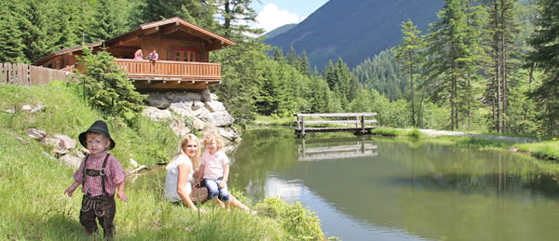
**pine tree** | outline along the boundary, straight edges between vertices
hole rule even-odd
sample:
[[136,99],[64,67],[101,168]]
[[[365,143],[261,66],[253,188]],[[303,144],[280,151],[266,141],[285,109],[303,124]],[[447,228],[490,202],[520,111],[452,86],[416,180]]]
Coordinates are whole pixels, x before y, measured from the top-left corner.
[[518,55],[515,40],[519,30],[518,10],[515,1],[511,0],[490,0],[486,3],[490,13],[490,20],[487,28],[491,34],[491,51],[489,51],[492,68],[489,68],[491,76],[489,80],[486,98],[492,103],[492,114],[493,130],[500,132],[507,132],[507,127],[506,118],[508,111],[507,105],[509,105],[508,94],[511,85],[509,82],[508,76],[519,68],[518,64],[514,64],[515,61],[513,56]]
[[127,18],[126,11],[123,11],[123,13],[119,12],[120,9],[125,8],[125,3],[121,1],[109,0],[99,0],[95,6],[94,20],[92,26],[92,30],[89,35],[92,42],[95,42],[112,38],[124,33],[128,30],[127,23]]
[[59,37],[59,33],[54,20],[58,13],[52,0],[26,0],[25,11],[22,20],[22,27],[24,50],[27,59],[31,62],[35,61],[58,49],[56,43]]
[[0,50],[0,63],[5,62],[19,63],[22,62],[29,62],[25,57],[24,50],[24,46],[22,42],[22,33],[18,26],[20,22],[16,17],[20,15],[18,9],[21,9],[21,7],[16,1],[10,0],[2,0],[0,3],[0,27]]
[[295,50],[293,46],[294,45],[291,45],[290,50],[287,55],[287,57],[286,57],[288,62],[291,66],[295,67],[297,62],[297,55]]
[[403,39],[403,43],[399,45],[395,48],[395,57],[406,66],[408,71],[410,84],[410,96],[409,98],[411,102],[411,122],[413,127],[417,126],[415,109],[414,80],[413,76],[415,72],[414,68],[421,60],[419,57],[419,52],[423,47],[423,40],[419,34],[421,34],[421,30],[417,30],[417,26],[415,26],[411,20],[407,20],[409,21],[402,23],[402,32],[404,35]]
[[310,66],[309,61],[307,56],[306,51],[303,51],[301,55],[297,57],[297,70],[302,74],[308,76],[310,76]]
[[468,93],[471,79],[476,67],[475,62],[479,60],[481,54],[476,46],[474,31],[468,24],[468,18],[476,15],[468,15],[469,3],[463,0],[445,0],[445,5],[442,10],[438,13],[439,21],[431,25],[430,32],[426,37],[426,56],[430,61],[425,62],[422,66],[424,70],[423,78],[426,82],[425,84],[432,85],[433,91],[433,100],[448,101],[450,106],[450,130],[459,129],[459,119],[461,111],[461,104],[467,104],[463,96],[458,93]]
[[258,29],[250,27],[250,23],[255,21],[257,14],[254,9],[250,5],[253,0],[217,0],[219,20],[223,22],[222,28],[224,32],[224,36],[232,39],[235,41],[253,38],[248,35],[258,35],[263,33],[263,29]]
[[559,2],[555,0],[539,0],[540,9],[540,13],[536,23],[537,27],[528,43],[535,49],[529,53],[527,60],[527,66],[533,65],[537,70],[541,70],[544,74],[540,84],[528,95],[539,104],[541,108],[540,117],[545,121],[545,128],[550,135],[555,135],[559,133],[559,99],[556,97],[559,96],[559,48],[557,31],[559,28]]
[[277,62],[285,62],[285,57],[284,57],[282,49],[277,47],[274,47],[274,50],[272,55],[272,59]]

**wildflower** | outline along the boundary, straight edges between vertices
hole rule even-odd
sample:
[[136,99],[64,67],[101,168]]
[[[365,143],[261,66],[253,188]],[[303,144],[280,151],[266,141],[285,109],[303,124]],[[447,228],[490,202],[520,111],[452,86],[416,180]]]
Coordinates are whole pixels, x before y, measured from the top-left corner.
[[555,141],[559,138],[556,137],[554,137],[553,140]]

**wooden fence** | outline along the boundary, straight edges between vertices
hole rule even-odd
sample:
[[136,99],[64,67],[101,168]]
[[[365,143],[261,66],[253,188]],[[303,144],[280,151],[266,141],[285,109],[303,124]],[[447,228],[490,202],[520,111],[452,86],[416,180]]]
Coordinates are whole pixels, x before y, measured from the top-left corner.
[[35,66],[25,64],[21,63],[0,63],[0,84],[9,84],[25,86],[45,85],[49,83],[54,80],[60,80],[65,82],[72,81],[76,81],[75,74],[65,71],[58,70]]

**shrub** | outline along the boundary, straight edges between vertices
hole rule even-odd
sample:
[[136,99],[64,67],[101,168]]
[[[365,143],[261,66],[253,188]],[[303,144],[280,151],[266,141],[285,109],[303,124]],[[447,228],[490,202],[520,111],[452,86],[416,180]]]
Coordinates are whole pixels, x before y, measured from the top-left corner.
[[83,67],[82,75],[78,76],[84,85],[86,97],[90,104],[101,111],[104,115],[122,118],[128,122],[134,118],[136,112],[140,112],[143,108],[142,102],[148,96],[139,94],[132,83],[118,66],[114,62],[115,58],[105,51],[98,52],[95,56],[88,48],[84,46],[83,51],[83,56],[78,58]]

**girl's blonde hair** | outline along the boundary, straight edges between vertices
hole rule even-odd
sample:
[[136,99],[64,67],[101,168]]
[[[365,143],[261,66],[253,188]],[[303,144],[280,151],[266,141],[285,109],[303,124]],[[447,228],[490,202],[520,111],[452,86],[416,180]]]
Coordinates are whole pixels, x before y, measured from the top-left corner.
[[[175,156],[172,160],[167,166],[168,167],[181,155],[185,155],[189,157],[192,163],[192,166],[193,170],[197,170],[199,166],[199,162],[201,153],[201,148],[199,139],[194,135],[192,134],[186,134],[182,139],[179,146],[178,150],[179,154]],[[191,142],[196,143],[197,147],[196,153],[194,157],[190,157],[185,153],[184,149],[188,143],[190,143]]]
[[213,141],[217,142],[216,143],[217,149],[217,151],[220,151],[224,146],[223,140],[222,140],[220,135],[219,135],[214,132],[212,132],[205,135],[204,142],[205,147],[207,148],[206,143]]

